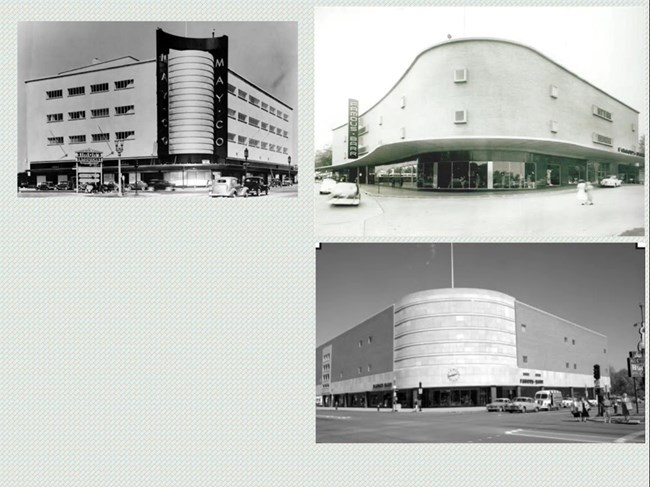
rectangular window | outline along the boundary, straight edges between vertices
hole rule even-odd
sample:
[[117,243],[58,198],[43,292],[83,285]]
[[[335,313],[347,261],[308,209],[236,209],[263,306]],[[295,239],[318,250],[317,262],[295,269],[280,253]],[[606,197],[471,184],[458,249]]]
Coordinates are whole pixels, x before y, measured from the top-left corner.
[[69,142],[70,144],[74,144],[85,143],[86,141],[86,136],[84,135],[75,135],[73,136],[69,136]]
[[371,364],[368,364],[367,367],[367,372],[370,372],[372,367],[371,368]]
[[568,369],[570,364],[568,362],[566,363],[565,364],[565,368]]
[[116,81],[115,84],[115,90],[120,90],[130,88],[132,88],[134,84],[134,80],[132,79],[127,79],[129,80],[124,80]]
[[559,91],[557,86],[553,85],[550,85],[550,96],[553,98],[558,98]]
[[107,92],[109,89],[109,83],[102,83],[98,84],[95,84],[90,86],[91,90],[91,93]]
[[244,145],[246,145],[247,137],[239,135],[238,138],[238,143]]
[[454,123],[457,124],[462,124],[467,123],[467,111],[465,110],[456,110],[455,113]]
[[283,152],[284,154],[288,154],[288,148],[284,147],[283,148]]
[[250,103],[255,106],[259,107],[260,103],[260,100],[255,97],[251,95],[249,95],[249,103]]
[[572,345],[575,345],[576,344],[575,339],[572,339]]
[[247,115],[244,114],[240,112],[239,114],[238,112],[238,120],[241,122],[246,123],[247,119]]
[[238,97],[245,100],[247,98],[247,94],[244,90],[238,89]]
[[568,343],[568,337],[564,337],[564,343]]
[[592,106],[592,107],[594,115],[609,121],[612,121],[612,113],[599,107],[595,105]]
[[109,141],[110,139],[110,134],[108,133],[100,133],[98,134],[91,134],[92,140],[92,142],[100,142]]
[[233,142],[235,142],[235,134],[231,133],[228,133],[228,141]]
[[127,105],[129,106],[125,106],[115,107],[115,115],[121,115],[134,114],[134,105]]
[[84,95],[85,93],[85,88],[86,87],[82,86],[81,87],[77,87],[71,88],[68,89],[68,96],[75,96]]
[[249,122],[248,120],[249,125],[256,127],[260,127],[259,126],[260,121],[252,117],[249,117]]
[[358,368],[358,374],[361,374],[362,372],[362,368],[360,365]]
[[603,349],[603,353],[606,354],[607,352],[607,350],[605,349]]
[[367,340],[369,345],[371,342],[372,344],[372,341],[373,337],[371,336],[369,336]]
[[454,82],[457,83],[462,83],[467,82],[468,77],[467,76],[467,69],[463,68],[459,69],[455,69],[454,72]]
[[274,115],[275,115],[276,111],[276,109],[274,107],[270,106],[269,108],[269,112]]
[[282,114],[283,115],[281,111],[279,110],[278,109],[276,113],[277,117],[282,118]]
[[73,112],[68,112],[69,118],[68,120],[81,120],[86,118],[85,113],[85,111],[77,111]]
[[232,118],[234,119],[237,113],[236,111],[230,108],[228,108],[228,117]]
[[249,146],[255,148],[259,147],[259,141],[256,139],[249,139]]
[[593,132],[592,137],[593,142],[599,144],[608,146],[612,146],[613,142],[612,138],[606,136],[601,134],[594,133]]
[[261,122],[261,128],[266,131],[268,131],[268,123],[264,122]]
[[61,90],[54,90],[50,91],[46,91],[46,95],[47,99],[51,99],[62,98],[63,94],[62,96],[63,91]]
[[402,96],[400,102],[400,106],[402,109],[405,108],[406,104],[406,101],[405,96]]
[[557,133],[558,131],[558,123],[557,121],[551,120],[550,125],[551,123],[551,127],[550,129],[552,133]]
[[269,130],[271,133],[275,133],[276,131],[276,130],[275,126],[271,125],[269,126]]
[[573,369],[576,370],[577,369],[577,365],[575,362],[573,365]]
[[284,138],[288,138],[288,131],[284,130],[281,132],[283,132],[282,135]]
[[102,108],[100,109],[92,109],[91,112],[91,118],[109,117],[109,108]]
[[115,139],[118,140],[130,140],[135,138],[135,132],[133,131],[122,131],[120,132],[116,132],[115,135]]
[[267,150],[268,148],[268,143],[266,142],[261,142],[261,149]]
[[521,331],[525,333],[526,331],[526,324],[523,324],[522,322],[521,327]]
[[523,363],[528,363],[528,356],[525,356],[524,354],[523,359]]
[[288,121],[288,114],[284,113],[286,114],[283,114],[283,119],[286,121]]
[[50,123],[55,122],[59,122],[63,121],[63,113],[57,113],[55,114],[48,114],[47,117],[47,122]]
[[268,104],[263,102],[262,101],[261,106],[262,110],[267,111],[268,111]]
[[229,83],[228,84],[228,92],[232,94],[235,94],[236,92],[236,87],[233,85]]
[[48,137],[48,145],[62,145],[64,142],[63,137]]
[[275,144],[270,144],[269,146],[269,150],[271,151],[275,151]]

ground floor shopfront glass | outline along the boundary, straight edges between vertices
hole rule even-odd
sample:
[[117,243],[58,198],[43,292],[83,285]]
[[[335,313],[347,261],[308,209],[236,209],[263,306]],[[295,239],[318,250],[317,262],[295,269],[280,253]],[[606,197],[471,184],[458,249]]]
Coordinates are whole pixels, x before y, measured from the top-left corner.
[[452,151],[421,154],[414,160],[397,163],[366,167],[362,170],[350,169],[352,180],[358,177],[361,184],[381,185],[408,189],[469,191],[474,190],[531,190],[553,187],[577,185],[580,180],[590,181],[596,184],[603,178],[611,174],[618,175],[625,183],[639,183],[639,168],[631,164],[608,163],[592,160],[580,159],[517,151],[472,150],[474,151]]

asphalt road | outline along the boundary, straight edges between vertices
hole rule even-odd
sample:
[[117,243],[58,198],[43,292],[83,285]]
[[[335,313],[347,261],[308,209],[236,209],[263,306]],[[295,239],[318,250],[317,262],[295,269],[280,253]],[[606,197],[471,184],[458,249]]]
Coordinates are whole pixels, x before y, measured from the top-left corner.
[[420,236],[453,237],[571,237],[642,236],[645,219],[644,210],[645,206],[644,185],[629,185],[616,188],[594,188],[594,206],[583,206],[578,203],[574,188],[554,190],[510,193],[457,194],[422,192],[381,188],[379,195],[375,186],[362,186],[362,199],[359,207],[339,207],[330,205],[328,195],[320,195],[318,183],[314,187],[315,209],[315,235],[320,236]]
[[321,443],[406,443],[417,442],[440,443],[641,443],[645,441],[644,424],[602,423],[599,418],[585,422],[580,422],[573,418],[568,410],[522,414],[518,413],[457,412],[415,413],[406,411],[397,413],[388,412],[333,410],[316,410],[316,442]]

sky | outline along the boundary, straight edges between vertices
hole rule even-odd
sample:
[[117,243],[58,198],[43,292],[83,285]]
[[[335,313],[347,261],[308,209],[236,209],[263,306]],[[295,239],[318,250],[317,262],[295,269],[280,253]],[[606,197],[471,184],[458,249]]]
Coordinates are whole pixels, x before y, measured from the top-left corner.
[[[25,80],[54,75],[60,72],[91,64],[93,57],[105,61],[125,56],[132,56],[140,60],[154,59],[156,54],[155,31],[158,27],[171,34],[199,38],[212,37],[213,28],[217,37],[224,35],[229,35],[229,68],[284,102],[293,108],[293,133],[297,135],[298,106],[297,23],[292,22],[23,22],[18,24],[18,63],[17,67],[18,87],[18,171],[23,169],[26,155],[25,126]],[[293,154],[297,154],[297,137],[293,137]]]
[[495,37],[521,42],[541,52],[571,71],[640,112],[639,126],[647,127],[647,49],[646,18],[643,8],[603,7],[472,7],[352,7],[324,7],[315,9],[315,150],[331,145],[331,130],[347,122],[347,98],[358,99],[361,113],[372,107],[387,93],[421,52],[434,45],[446,41],[449,34],[452,38],[473,37]]
[[[636,244],[513,244],[503,243],[458,244],[454,245],[454,287],[480,288],[503,292],[525,303],[607,336],[609,364],[616,369],[625,368],[628,352],[636,349],[639,338],[638,328],[633,326],[642,320],[639,304],[644,302],[644,249],[636,249]],[[316,345],[320,345],[391,305],[409,293],[430,289],[451,287],[451,244],[381,243],[324,243],[316,251]]]

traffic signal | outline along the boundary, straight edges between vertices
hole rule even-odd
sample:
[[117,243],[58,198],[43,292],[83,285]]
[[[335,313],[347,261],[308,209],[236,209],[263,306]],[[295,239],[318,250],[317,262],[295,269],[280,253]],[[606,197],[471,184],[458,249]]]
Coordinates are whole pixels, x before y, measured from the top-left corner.
[[600,378],[600,368],[599,364],[595,364],[593,367],[593,376],[595,380],[601,379]]

